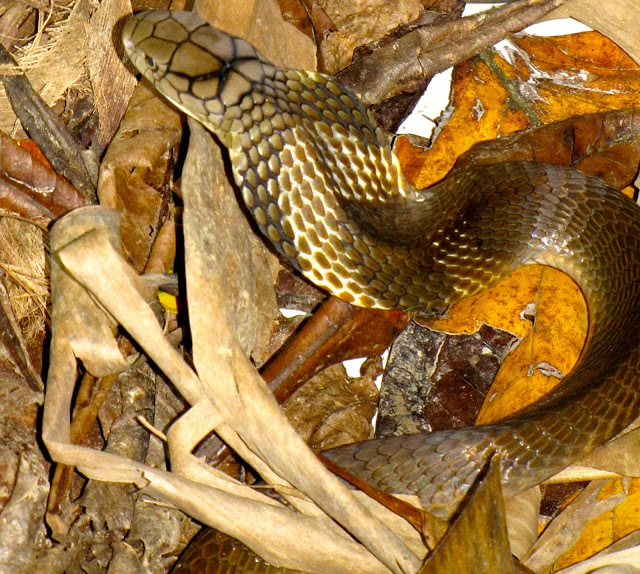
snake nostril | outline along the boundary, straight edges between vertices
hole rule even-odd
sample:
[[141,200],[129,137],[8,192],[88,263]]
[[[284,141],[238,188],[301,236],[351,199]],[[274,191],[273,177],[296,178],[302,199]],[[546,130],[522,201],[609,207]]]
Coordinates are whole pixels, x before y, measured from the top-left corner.
[[155,60],[150,56],[147,55],[145,58],[145,62],[147,66],[150,70],[155,71],[157,67]]

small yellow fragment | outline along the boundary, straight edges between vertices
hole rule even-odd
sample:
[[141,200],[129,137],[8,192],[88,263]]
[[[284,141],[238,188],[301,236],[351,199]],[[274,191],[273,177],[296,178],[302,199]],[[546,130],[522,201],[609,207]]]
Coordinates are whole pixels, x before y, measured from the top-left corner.
[[161,304],[165,310],[173,314],[178,314],[178,307],[177,298],[174,296],[162,291],[158,291],[158,299]]

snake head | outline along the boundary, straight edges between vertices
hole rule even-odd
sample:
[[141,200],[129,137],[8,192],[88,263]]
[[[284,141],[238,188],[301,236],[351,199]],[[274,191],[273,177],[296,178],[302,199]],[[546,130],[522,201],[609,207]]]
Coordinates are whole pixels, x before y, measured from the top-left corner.
[[254,85],[261,82],[264,77],[264,60],[251,45],[241,39],[211,27],[199,16],[191,12],[169,11],[149,11],[135,14],[125,24],[122,35],[124,48],[133,65],[175,105],[201,122],[215,125],[217,119],[221,120],[227,110],[240,104],[243,98],[252,91]]

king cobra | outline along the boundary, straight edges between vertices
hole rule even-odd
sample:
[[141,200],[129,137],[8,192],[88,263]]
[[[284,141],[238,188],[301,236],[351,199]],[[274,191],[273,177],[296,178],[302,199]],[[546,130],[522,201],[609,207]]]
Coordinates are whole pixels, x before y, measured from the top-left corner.
[[[599,180],[568,167],[534,163],[502,163],[454,173],[429,189],[417,190],[405,179],[381,129],[351,91],[326,74],[282,68],[267,62],[249,43],[213,28],[194,13],[160,11],[139,13],[125,24],[123,35],[125,49],[134,65],[169,101],[210,130],[228,149],[234,176],[249,214],[280,255],[311,281],[345,301],[364,308],[397,309],[426,314],[445,310],[452,301],[488,288],[524,264],[537,263],[552,266],[568,274],[581,289],[589,308],[589,329],[580,360],[562,384],[535,405],[494,424],[458,430],[384,438],[342,447],[327,454],[339,465],[385,492],[417,494],[428,511],[443,518],[449,517],[492,452],[501,454],[503,493],[511,497],[547,479],[625,428],[640,412],[638,381],[640,369],[640,210],[636,204]],[[183,563],[199,557],[197,547]]]

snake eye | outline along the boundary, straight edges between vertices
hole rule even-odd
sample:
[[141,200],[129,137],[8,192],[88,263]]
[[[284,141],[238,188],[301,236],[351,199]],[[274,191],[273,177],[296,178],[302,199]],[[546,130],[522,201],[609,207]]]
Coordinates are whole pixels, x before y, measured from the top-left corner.
[[155,71],[157,68],[156,62],[155,61],[152,57],[147,55],[145,58],[145,62],[147,66],[151,71]]

